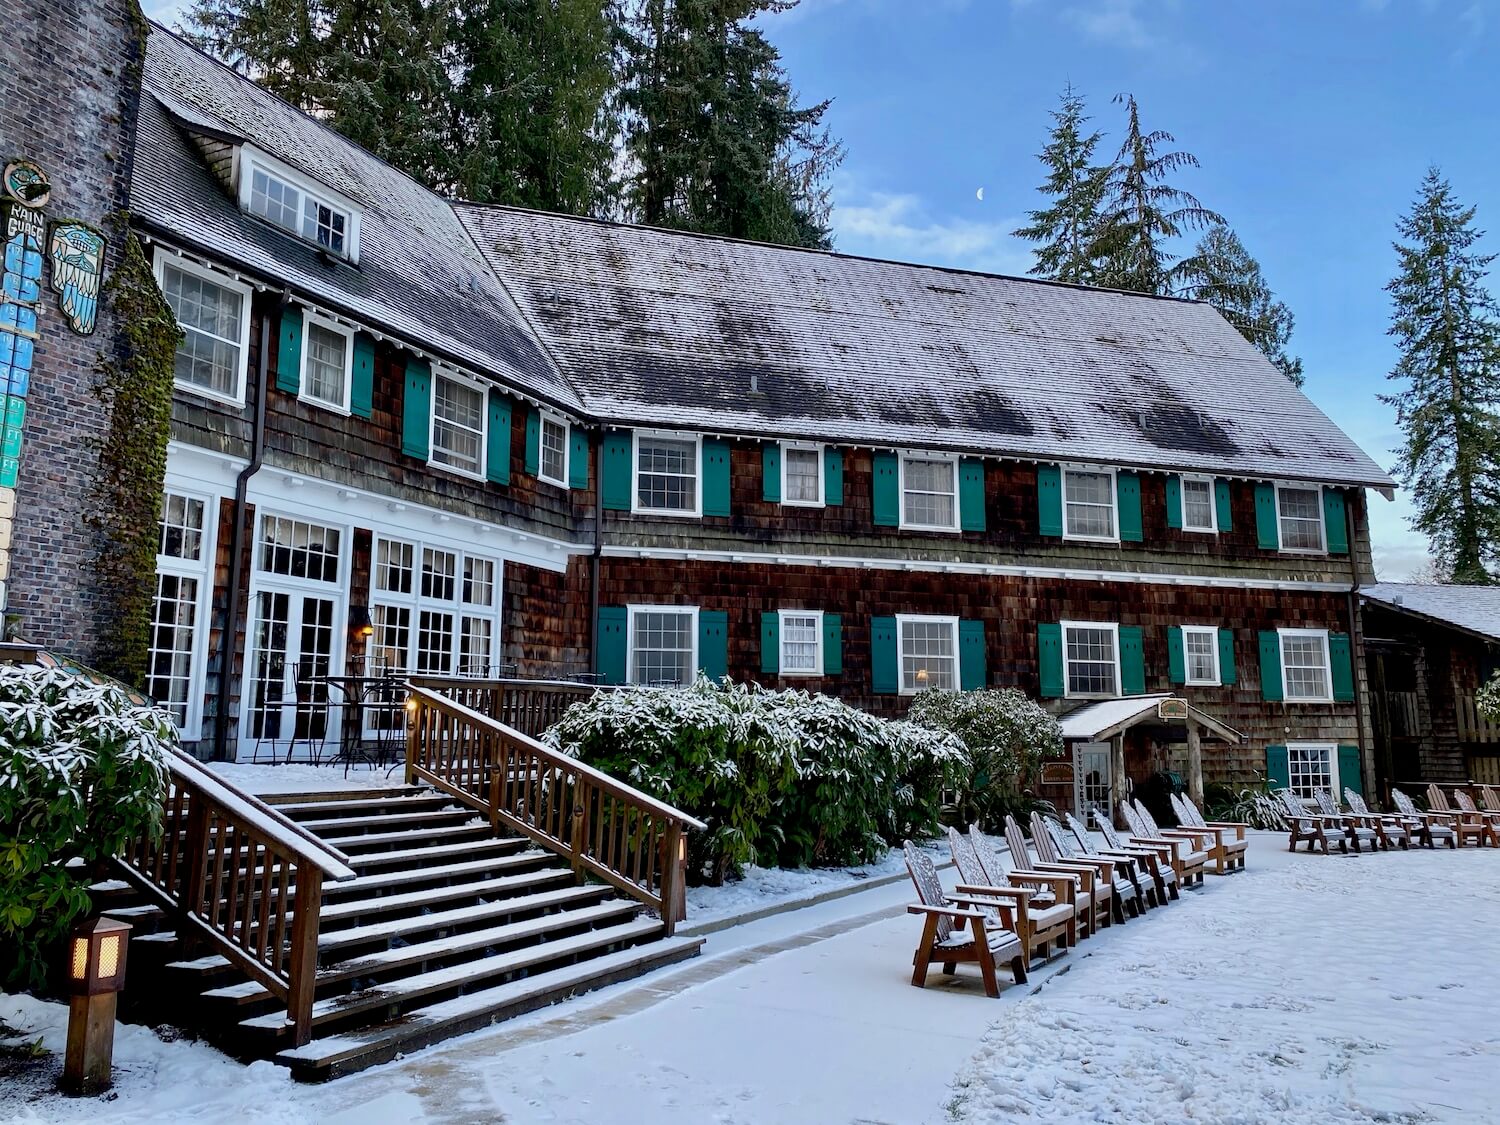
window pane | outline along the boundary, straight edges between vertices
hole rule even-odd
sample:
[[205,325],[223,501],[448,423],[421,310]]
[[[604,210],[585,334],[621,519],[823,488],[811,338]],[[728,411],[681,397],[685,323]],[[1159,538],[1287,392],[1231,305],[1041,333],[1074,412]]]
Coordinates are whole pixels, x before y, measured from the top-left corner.
[[159,555],[190,561],[201,561],[205,506],[202,500],[171,493],[164,495],[162,515],[159,524]]
[[492,661],[491,646],[493,623],[490,619],[465,616],[462,621],[463,628],[460,642],[459,675],[482,677],[490,674]]
[[411,612],[410,607],[382,605],[377,604],[372,611],[372,619],[375,631],[371,639],[368,658],[371,673],[376,674],[387,671],[404,672],[408,670],[408,655],[410,648],[410,634]]
[[1322,636],[1284,635],[1282,639],[1282,658],[1287,699],[1327,700],[1331,695],[1325,657],[1325,640]]
[[1280,541],[1283,549],[1298,550],[1319,550],[1323,549],[1321,498],[1320,490],[1315,489],[1278,488],[1277,493],[1280,517]]
[[956,526],[956,465],[953,461],[915,458],[904,458],[903,463],[903,501],[906,522],[914,525],[950,528]]
[[1116,675],[1115,632],[1111,629],[1082,627],[1069,627],[1066,634],[1065,653],[1069,694],[1117,695]]
[[453,671],[454,615],[448,612],[423,610],[418,614],[418,631],[416,661],[417,672],[433,674],[447,674]]
[[466,557],[464,563],[463,601],[468,605],[489,606],[494,605],[494,564],[491,560]]
[[262,537],[258,565],[263,572],[327,582],[337,582],[339,577],[340,530],[282,517],[266,516],[262,522]]
[[345,233],[346,219],[344,214],[313,198],[307,196],[304,200],[302,236],[340,255],[345,252]]
[[543,418],[541,425],[541,476],[556,483],[566,483],[566,468],[567,426],[552,419]]
[[1326,745],[1288,745],[1289,775],[1290,788],[1300,798],[1311,801],[1314,797],[1314,789],[1332,789],[1332,748]]
[[171,713],[179,728],[186,727],[192,679],[192,661],[199,585],[196,578],[162,573],[158,576],[148,659],[147,694]]
[[950,621],[915,621],[901,621],[902,686],[904,690],[913,691],[928,689],[952,690],[957,687],[956,666],[956,624]]
[[481,471],[485,412],[484,392],[479,388],[438,375],[434,379],[432,461],[477,474]]
[[638,438],[637,506],[642,509],[678,511],[690,511],[696,509],[697,459],[697,446],[695,442],[650,438]]
[[178,381],[230,396],[239,394],[240,344],[244,299],[242,294],[165,262],[162,274],[164,295],[184,332],[176,353],[174,374]]
[[1213,530],[1215,526],[1213,490],[1211,482],[1199,480],[1182,480],[1181,487],[1183,526],[1189,530]]
[[298,231],[298,209],[300,193],[296,188],[277,179],[260,169],[253,171],[250,210],[281,228],[294,233]]
[[821,456],[818,450],[788,448],[783,450],[785,478],[784,502],[818,503],[821,499]]
[[381,538],[377,555],[376,572],[376,588],[381,591],[402,594],[410,594],[412,590],[414,549],[411,544]]
[[817,661],[821,623],[820,616],[815,614],[783,614],[780,621],[781,637],[781,672],[786,673],[816,673],[820,671]]
[[684,686],[691,683],[694,671],[692,661],[694,615],[679,611],[642,611],[633,614],[632,682],[649,685],[656,684]]
[[1217,632],[1202,630],[1184,630],[1183,635],[1187,666],[1186,671],[1188,682],[1214,683],[1218,681],[1217,664]]
[[1104,538],[1114,538],[1114,482],[1111,474],[1073,471],[1064,472],[1066,532],[1070,535]]
[[421,597],[451,602],[455,596],[456,555],[451,552],[428,548],[423,550]]
[[347,337],[316,323],[308,322],[305,335],[306,359],[306,381],[304,392],[308,397],[340,407],[344,406],[346,379]]

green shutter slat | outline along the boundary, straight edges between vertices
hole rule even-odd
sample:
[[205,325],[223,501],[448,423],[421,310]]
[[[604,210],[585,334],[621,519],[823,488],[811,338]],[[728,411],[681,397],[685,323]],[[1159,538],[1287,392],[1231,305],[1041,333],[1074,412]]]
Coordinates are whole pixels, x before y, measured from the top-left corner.
[[407,455],[425,461],[429,458],[430,440],[432,385],[430,365],[425,360],[413,358],[407,361],[404,378],[403,405],[402,450]]
[[602,503],[605,509],[630,512],[633,469],[632,461],[633,451],[632,435],[630,431],[615,430],[608,433],[603,437],[601,449],[601,479]]
[[877,694],[898,694],[899,688],[897,624],[895,617],[874,617],[871,622],[872,691]]
[[589,485],[590,467],[590,441],[588,431],[583,426],[569,425],[570,448],[569,453],[569,487],[575,489],[587,489]]
[[699,645],[698,662],[699,668],[709,679],[718,680],[727,676],[727,611],[699,611]]
[[1261,685],[1263,701],[1281,701],[1283,697],[1283,689],[1280,646],[1280,638],[1275,630],[1259,632],[1260,671]]
[[1172,529],[1182,529],[1182,519],[1181,478],[1177,474],[1167,475],[1165,489],[1167,526]]
[[825,675],[841,675],[843,671],[842,656],[842,637],[841,616],[837,614],[825,614],[822,619],[823,637],[823,671]]
[[763,444],[763,500],[776,503],[781,502],[781,449],[779,443],[769,442]]
[[1279,550],[1279,528],[1274,485],[1267,483],[1256,483],[1255,488],[1255,504],[1258,546],[1264,550]]
[[1039,529],[1041,535],[1049,537],[1061,537],[1063,533],[1063,512],[1060,467],[1055,465],[1038,465],[1038,495]]
[[1145,693],[1145,671],[1143,630],[1139,627],[1121,626],[1118,631],[1120,654],[1121,690],[1122,695],[1140,695]]
[[983,690],[987,682],[987,659],[984,621],[975,619],[968,619],[959,621],[960,688],[965,691]]
[[1216,479],[1214,483],[1218,532],[1223,533],[1231,532],[1233,528],[1232,509],[1230,482],[1224,479]]
[[1342,490],[1325,487],[1322,491],[1323,500],[1326,544],[1328,552],[1335,555],[1344,555],[1349,553],[1346,516],[1346,502]]
[[960,461],[959,477],[960,530],[981,532],[986,530],[985,466],[982,459],[966,458]]
[[523,471],[533,476],[539,475],[540,469],[541,420],[540,412],[537,407],[529,405],[525,407],[525,425]]
[[899,491],[899,459],[895,453],[877,451],[873,456],[873,521],[876,526],[899,526],[900,514]]
[[486,477],[491,482],[503,485],[510,484],[510,460],[513,405],[509,398],[494,388],[489,393],[486,468]]
[[626,607],[614,606],[605,606],[599,608],[596,642],[596,656],[597,670],[605,684],[624,684],[627,680],[627,651],[628,611]]
[[1139,476],[1134,472],[1118,472],[1116,478],[1119,515],[1119,534],[1122,542],[1139,542],[1143,540],[1143,533],[1140,486]]
[[844,477],[843,470],[843,450],[836,447],[826,447],[824,451],[825,503],[829,506],[841,506],[843,502]]
[[1054,623],[1042,623],[1037,625],[1038,641],[1038,655],[1040,679],[1040,697],[1045,698],[1061,698],[1064,694],[1064,669],[1061,625]]
[[1169,681],[1174,685],[1184,685],[1186,680],[1185,669],[1185,648],[1182,628],[1173,626],[1168,628]]
[[[1360,794],[1364,794],[1362,759],[1360,748],[1354,745],[1339,745],[1338,750],[1338,771],[1340,788],[1346,786]],[[1334,794],[1335,801],[1342,801],[1342,792]]]
[[764,611],[761,617],[761,660],[760,669],[763,674],[773,675],[779,673],[779,648],[780,644],[779,613],[775,611]]
[[351,374],[351,387],[350,408],[353,415],[367,419],[373,416],[373,393],[375,350],[375,342],[368,334],[361,332],[355,335],[353,347],[353,366]]
[[731,448],[728,442],[717,439],[704,439],[702,445],[702,515],[726,517],[730,515],[730,478]]
[[1269,786],[1274,789],[1290,789],[1290,777],[1288,748],[1284,745],[1268,745],[1266,752],[1266,775]]
[[277,370],[276,386],[280,390],[294,395],[299,394],[304,323],[304,312],[299,306],[287,305],[281,312],[278,334]]
[[1224,685],[1232,685],[1236,683],[1234,631],[1228,628],[1219,628],[1218,635],[1220,682]]
[[1348,634],[1330,633],[1328,640],[1333,699],[1338,702],[1351,702],[1355,698],[1354,675],[1351,639]]

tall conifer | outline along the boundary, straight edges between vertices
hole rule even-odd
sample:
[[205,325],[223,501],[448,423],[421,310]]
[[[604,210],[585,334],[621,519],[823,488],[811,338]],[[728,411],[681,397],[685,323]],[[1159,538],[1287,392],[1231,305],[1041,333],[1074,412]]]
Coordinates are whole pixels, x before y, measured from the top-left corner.
[[1036,189],[1050,200],[1047,206],[1028,212],[1029,224],[1013,232],[1015,236],[1034,243],[1031,275],[1076,284],[1095,284],[1100,274],[1101,209],[1111,168],[1094,164],[1094,154],[1102,135],[1098,130],[1084,131],[1089,120],[1083,98],[1070,85],[1064,90],[1059,108],[1051,112],[1053,124],[1049,139],[1039,157],[1046,170],[1044,182]]
[[1236,234],[1225,225],[1211,227],[1200,239],[1193,255],[1177,264],[1178,294],[1210,303],[1250,342],[1262,351],[1295,385],[1302,386],[1303,374],[1301,359],[1292,356],[1286,351],[1295,319],[1287,305],[1274,297],[1257,260],[1250,255]]

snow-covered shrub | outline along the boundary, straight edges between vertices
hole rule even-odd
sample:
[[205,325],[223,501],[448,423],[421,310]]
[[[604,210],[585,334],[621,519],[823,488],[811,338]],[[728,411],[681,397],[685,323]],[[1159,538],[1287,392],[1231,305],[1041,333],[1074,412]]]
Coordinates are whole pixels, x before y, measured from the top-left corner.
[[[178,739],[170,717],[155,708],[136,705],[122,687],[111,683],[97,684],[65,669],[33,666],[0,666],[0,947],[15,951],[0,964],[7,982],[39,983],[45,972],[41,954],[90,908],[86,885],[91,867],[119,852],[130,839],[159,832],[168,754]],[[84,861],[75,872],[64,868],[74,858]]]
[[1496,672],[1492,678],[1477,691],[1475,698],[1476,709],[1483,718],[1492,721],[1500,720],[1500,672]]
[[1038,776],[1042,760],[1060,755],[1063,749],[1060,727],[1056,718],[1022,692],[1013,688],[963,692],[929,690],[915,696],[909,714],[910,721],[957,736],[967,749],[971,762],[971,770],[959,788],[959,813],[965,822],[977,820],[990,829],[997,826],[1007,812],[1021,814],[1029,808],[1021,793],[1028,780]]

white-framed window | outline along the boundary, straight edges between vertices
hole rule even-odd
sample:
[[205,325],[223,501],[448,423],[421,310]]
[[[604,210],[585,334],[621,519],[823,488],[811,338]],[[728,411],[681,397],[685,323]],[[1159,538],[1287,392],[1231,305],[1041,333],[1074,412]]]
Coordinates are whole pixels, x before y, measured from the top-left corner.
[[251,288],[241,282],[175,254],[158,252],[155,263],[156,279],[184,334],[175,355],[174,378],[176,386],[188,392],[240,405],[244,403],[248,358]]
[[819,444],[811,443],[781,442],[782,479],[781,484],[782,503],[786,505],[819,507],[825,504],[824,488],[823,447]]
[[1078,469],[1063,467],[1061,474],[1065,538],[1094,541],[1118,542],[1117,493],[1114,469]]
[[539,458],[539,478],[545,482],[564,488],[568,488],[569,462],[569,425],[559,416],[544,411],[540,413]]
[[354,335],[353,330],[316,313],[305,312],[299,387],[301,399],[347,414],[350,410]]
[[1180,480],[1181,514],[1182,529],[1186,531],[1217,533],[1216,504],[1213,479],[1183,476]]
[[266,513],[260,517],[260,534],[257,545],[256,568],[260,573],[332,584],[339,583],[343,536],[340,528],[322,525],[294,518]]
[[245,146],[240,153],[239,200],[241,208],[330,253],[354,262],[358,262],[360,211],[353,203],[332,190],[266,154]]
[[648,686],[689,686],[693,681],[698,663],[698,608],[650,605],[628,607],[629,683]]
[[429,463],[440,465],[463,475],[482,478],[485,471],[487,408],[487,392],[483,384],[435,368],[432,373],[432,424]]
[[148,652],[146,693],[171,714],[182,738],[193,741],[201,735],[208,604],[212,583],[213,545],[218,503],[212,498],[179,491],[169,486],[163,498],[157,557],[157,582]]
[[1065,695],[1072,698],[1117,697],[1120,693],[1118,625],[1110,623],[1065,622],[1061,623],[1064,653]]
[[1216,685],[1220,684],[1218,627],[1185,625],[1181,627],[1183,645],[1185,684],[1190,685]]
[[958,474],[958,460],[955,456],[939,454],[903,453],[900,458],[900,525],[903,529],[949,531],[959,531]]
[[1332,702],[1332,695],[1328,634],[1326,630],[1308,629],[1280,629],[1278,633],[1280,644],[1284,700],[1292,702]]
[[375,537],[371,586],[371,615],[374,631],[366,649],[366,661],[372,675],[384,672],[483,677],[496,675],[500,607],[499,589],[500,561],[492,557],[470,554],[445,545],[406,540],[380,534]]
[[1289,788],[1301,800],[1312,802],[1315,789],[1326,789],[1332,794],[1339,794],[1338,757],[1336,744],[1322,743],[1291,743],[1287,745],[1288,761]]
[[939,616],[896,615],[901,676],[900,694],[911,695],[926,689],[956,690],[959,685],[958,646],[959,618]]
[[814,676],[823,674],[822,629],[822,611],[794,610],[778,610],[780,645],[779,663],[781,675],[790,676]]
[[1324,517],[1321,488],[1277,484],[1276,490],[1280,550],[1288,552],[1311,553],[1325,553]]
[[633,512],[688,516],[701,516],[701,490],[700,486],[701,452],[699,435],[637,431],[634,438]]

